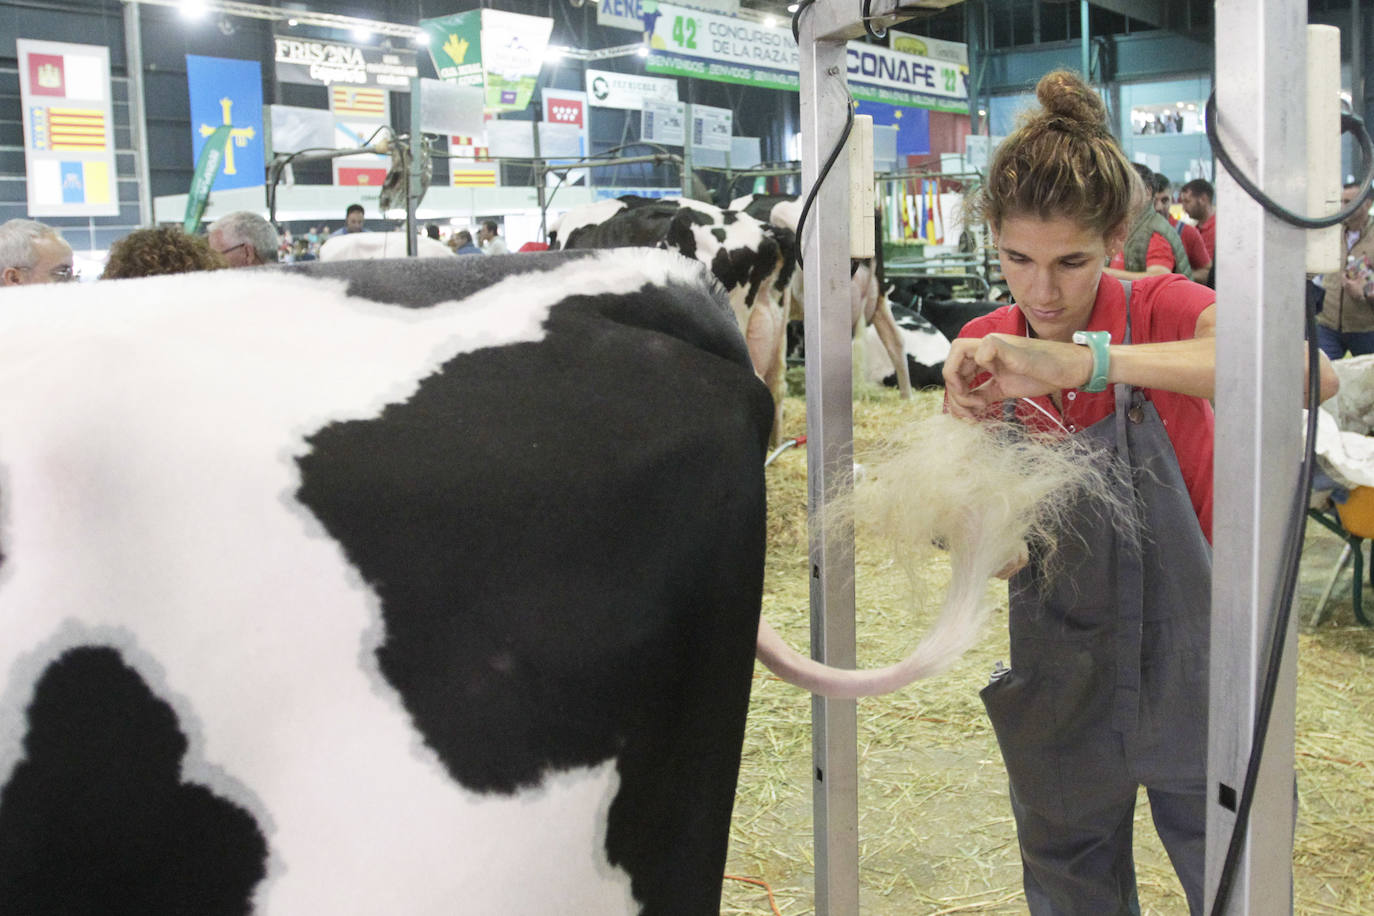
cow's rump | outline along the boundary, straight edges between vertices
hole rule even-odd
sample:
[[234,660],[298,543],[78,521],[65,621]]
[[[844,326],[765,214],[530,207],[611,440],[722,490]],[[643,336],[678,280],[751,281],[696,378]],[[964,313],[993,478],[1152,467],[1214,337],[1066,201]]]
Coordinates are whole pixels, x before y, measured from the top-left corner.
[[666,252],[627,258],[606,253],[307,265],[18,291],[0,314],[0,506],[0,912],[519,913],[716,911],[748,696],[764,566],[763,454],[772,411],[728,308],[700,268]]

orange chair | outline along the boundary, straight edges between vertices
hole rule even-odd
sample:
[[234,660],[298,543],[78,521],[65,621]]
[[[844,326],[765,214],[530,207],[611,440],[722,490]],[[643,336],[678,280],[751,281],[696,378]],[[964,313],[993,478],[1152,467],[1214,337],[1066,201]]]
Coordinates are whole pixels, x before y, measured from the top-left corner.
[[1331,513],[1310,509],[1309,516],[1343,538],[1346,543],[1338,562],[1312,616],[1311,625],[1316,626],[1324,620],[1326,606],[1337,581],[1346,565],[1353,560],[1352,602],[1356,621],[1365,626],[1371,626],[1370,620],[1365,616],[1362,606],[1363,561],[1362,546],[1365,539],[1374,539],[1374,487],[1359,486],[1352,489],[1346,503],[1335,505],[1334,520]]

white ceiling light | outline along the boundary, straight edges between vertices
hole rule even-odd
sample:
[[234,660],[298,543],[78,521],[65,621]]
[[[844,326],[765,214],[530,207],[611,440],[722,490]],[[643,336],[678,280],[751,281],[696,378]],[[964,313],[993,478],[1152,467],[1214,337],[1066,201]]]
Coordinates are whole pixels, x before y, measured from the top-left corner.
[[787,13],[796,13],[799,8],[799,3],[791,3],[786,8]]
[[775,16],[769,15],[763,19],[763,25],[768,28],[772,28],[777,26],[778,22]]
[[356,41],[363,42],[369,41],[374,37],[374,33],[369,29],[361,27],[356,27],[350,30],[351,37]]
[[200,0],[183,0],[179,5],[180,14],[186,19],[193,20],[203,17],[208,11],[205,3]]
[[649,57],[649,49],[644,46],[640,46],[635,52],[638,57],[645,58]]

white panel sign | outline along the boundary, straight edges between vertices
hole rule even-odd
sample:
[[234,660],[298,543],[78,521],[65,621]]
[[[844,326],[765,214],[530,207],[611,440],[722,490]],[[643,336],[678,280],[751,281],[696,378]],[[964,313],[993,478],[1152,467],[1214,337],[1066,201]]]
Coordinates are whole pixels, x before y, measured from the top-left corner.
[[685,126],[686,116],[684,103],[674,102],[662,102],[645,100],[643,109],[641,131],[641,139],[645,142],[657,143],[674,146],[684,146],[686,137]]
[[731,148],[731,139],[733,131],[733,112],[729,109],[700,105],[692,105],[692,146],[728,152]]
[[484,111],[484,90],[482,86],[468,86],[450,82],[422,78],[420,82],[421,102],[421,130],[429,133],[444,134],[473,135],[482,133],[485,128]]
[[589,105],[593,106],[634,110],[641,110],[647,101],[673,102],[678,101],[678,81],[674,78],[662,78],[588,69],[585,74]]

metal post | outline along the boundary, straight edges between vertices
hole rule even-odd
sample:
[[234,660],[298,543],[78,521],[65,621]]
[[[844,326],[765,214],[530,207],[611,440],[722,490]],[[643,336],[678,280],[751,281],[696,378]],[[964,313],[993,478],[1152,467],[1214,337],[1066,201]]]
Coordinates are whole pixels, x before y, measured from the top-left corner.
[[1085,81],[1090,81],[1090,13],[1088,0],[1080,0],[1080,54],[1082,75]]
[[[855,664],[853,530],[829,528],[829,500],[852,486],[852,373],[850,344],[847,152],[840,153],[828,178],[817,190],[800,242],[806,270],[804,313],[807,355],[806,386],[808,416],[808,498],[810,517],[811,655],[831,665],[852,668]],[[815,911],[820,916],[858,913],[857,703],[813,697],[813,799],[815,846]],[[825,14],[838,5],[819,0],[800,20],[801,106],[804,193],[815,186],[819,169],[841,138],[848,104],[844,37],[831,36]]]
[[[1207,897],[1211,911],[1249,755],[1280,563],[1281,543],[1297,475],[1301,435],[1295,414],[1302,371],[1300,320],[1305,247],[1300,231],[1266,215],[1220,167],[1216,176],[1219,220],[1225,227],[1218,235],[1218,321],[1215,459],[1215,545],[1212,602],[1207,810]],[[1216,91],[1220,134],[1240,167],[1274,199],[1295,212],[1305,210],[1306,134],[1305,106],[1306,4],[1295,0],[1217,0],[1215,33],[1227,37],[1216,45]],[[1290,912],[1294,803],[1295,619],[1285,635],[1289,643],[1270,723],[1244,850],[1226,911],[1231,914]],[[1253,303],[1259,308],[1235,309],[1235,303]]]
[[148,144],[141,41],[141,27],[139,5],[135,0],[126,0],[124,8],[124,31],[128,88],[129,115],[138,192],[139,226],[151,226],[153,221],[150,170],[148,160]]
[[683,157],[680,177],[682,198],[687,199],[692,199],[692,176],[693,172],[692,159],[693,124],[693,107],[691,103],[684,103],[684,130]]
[[417,204],[422,192],[422,169],[425,152],[421,126],[422,116],[421,81],[417,76],[410,79],[410,108],[408,148],[404,152],[403,162],[407,165],[404,177],[406,184],[406,244],[408,257],[415,257],[418,252],[416,213]]

